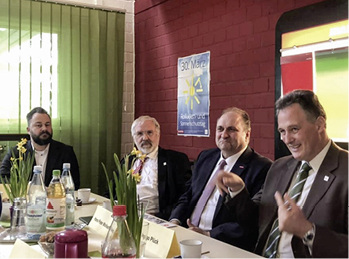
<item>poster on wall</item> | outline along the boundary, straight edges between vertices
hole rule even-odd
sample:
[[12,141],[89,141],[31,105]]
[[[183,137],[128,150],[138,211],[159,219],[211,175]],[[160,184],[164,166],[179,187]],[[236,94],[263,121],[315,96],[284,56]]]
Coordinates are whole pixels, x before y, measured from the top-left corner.
[[178,58],[178,102],[177,125],[177,135],[188,136],[198,136],[209,137],[210,133],[209,126],[209,111],[210,69],[210,51],[194,55]]

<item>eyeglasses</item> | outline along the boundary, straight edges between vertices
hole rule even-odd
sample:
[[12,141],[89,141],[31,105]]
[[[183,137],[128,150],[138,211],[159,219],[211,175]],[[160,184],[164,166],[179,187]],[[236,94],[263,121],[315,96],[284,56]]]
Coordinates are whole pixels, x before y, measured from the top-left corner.
[[152,130],[147,130],[149,131],[139,131],[134,134],[135,137],[137,138],[141,138],[146,135],[149,137],[151,137],[156,133]]

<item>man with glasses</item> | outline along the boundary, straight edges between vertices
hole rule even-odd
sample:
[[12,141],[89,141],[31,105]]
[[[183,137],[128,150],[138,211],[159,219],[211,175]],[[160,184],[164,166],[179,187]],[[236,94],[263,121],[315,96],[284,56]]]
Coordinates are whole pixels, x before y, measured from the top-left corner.
[[[148,116],[141,116],[134,121],[131,127],[131,131],[135,145],[139,151],[146,155],[145,162],[141,165],[142,161],[139,159],[134,162],[134,169],[140,173],[141,179],[137,186],[137,191],[141,201],[148,203],[146,212],[163,219],[168,220],[171,211],[180,196],[185,190],[185,183],[191,178],[191,171],[189,159],[186,154],[172,150],[164,149],[159,146],[160,136],[160,126],[155,118]],[[130,161],[133,161],[131,156]]]

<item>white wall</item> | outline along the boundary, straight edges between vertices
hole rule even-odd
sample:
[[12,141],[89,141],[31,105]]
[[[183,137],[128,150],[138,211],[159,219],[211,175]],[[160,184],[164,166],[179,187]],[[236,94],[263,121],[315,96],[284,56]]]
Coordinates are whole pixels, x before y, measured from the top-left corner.
[[134,62],[135,58],[134,47],[134,4],[135,0],[55,0],[57,1],[47,0],[48,2],[52,2],[68,4],[111,10],[116,10],[125,12],[125,42],[124,65],[124,84],[123,103],[122,126],[121,156],[123,156],[131,151],[133,147],[133,140],[130,131],[131,125],[134,119]]

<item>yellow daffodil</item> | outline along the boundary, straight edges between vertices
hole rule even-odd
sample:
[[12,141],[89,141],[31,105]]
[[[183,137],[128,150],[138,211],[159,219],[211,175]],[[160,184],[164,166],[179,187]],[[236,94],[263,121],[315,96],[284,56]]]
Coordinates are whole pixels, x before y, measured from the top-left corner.
[[137,172],[137,174],[132,174],[132,176],[136,181],[138,184],[141,180],[141,174],[140,176]]
[[26,197],[27,188],[30,177],[32,170],[33,165],[35,156],[28,152],[25,146],[27,142],[27,139],[23,138],[17,144],[18,158],[13,151],[10,161],[11,161],[10,176],[9,178],[5,177],[0,177],[0,181],[4,186],[4,188],[11,202],[13,202],[14,198],[19,197]]
[[130,155],[136,156],[137,159],[139,159],[144,162],[145,158],[146,158],[146,154],[144,154],[139,150],[138,150],[134,147],[132,151],[131,150]]

